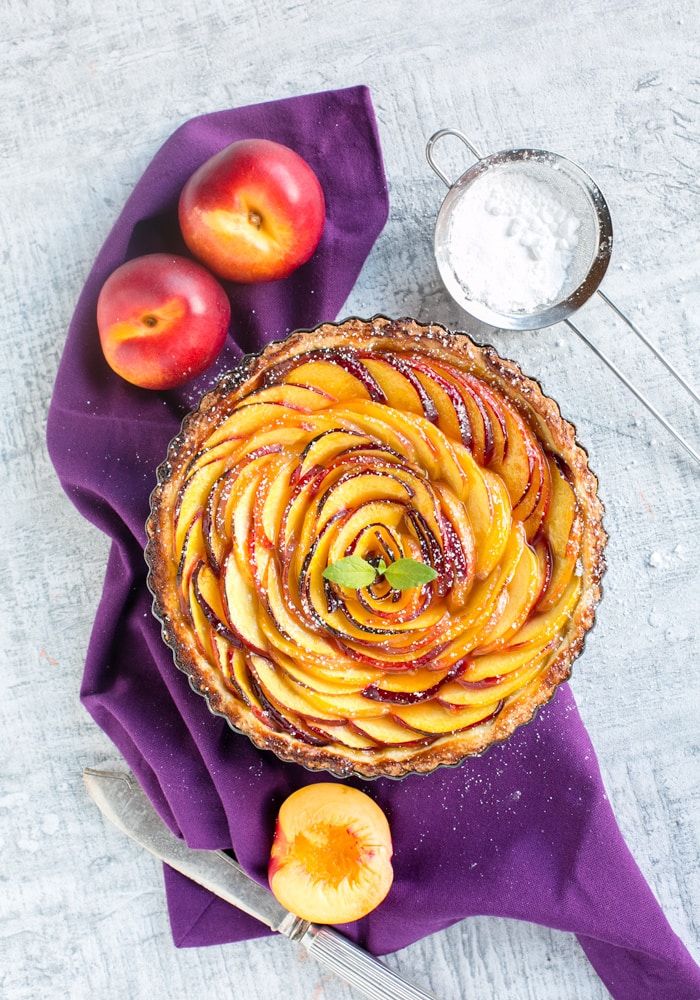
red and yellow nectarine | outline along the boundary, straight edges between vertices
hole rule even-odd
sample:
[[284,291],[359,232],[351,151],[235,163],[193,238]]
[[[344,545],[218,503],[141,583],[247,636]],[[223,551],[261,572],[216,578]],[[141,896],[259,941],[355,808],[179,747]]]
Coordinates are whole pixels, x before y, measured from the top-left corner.
[[183,237],[192,254],[219,277],[241,283],[265,282],[285,278],[312,257],[320,241],[325,223],[325,198],[318,178],[307,162],[293,150],[279,143],[263,139],[247,139],[234,142],[202,164],[184,185],[179,202],[179,221]]
[[268,870],[270,888],[281,904],[301,918],[317,923],[336,924],[357,920],[376,908],[387,895],[393,881],[391,832],[384,812],[367,794],[353,787],[334,783],[322,782],[303,787],[285,799],[278,815]]
[[162,390],[181,385],[193,379],[212,365],[224,345],[230,320],[230,302],[224,289],[210,273],[197,263],[178,255],[157,253],[137,257],[120,266],[107,278],[99,294],[97,305],[97,324],[103,353],[110,367],[125,380],[143,388]]

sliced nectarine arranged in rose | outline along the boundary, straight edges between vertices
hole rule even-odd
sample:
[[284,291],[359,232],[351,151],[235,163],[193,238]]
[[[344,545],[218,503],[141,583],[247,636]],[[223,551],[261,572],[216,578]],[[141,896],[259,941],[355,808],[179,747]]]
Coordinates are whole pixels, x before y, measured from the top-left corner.
[[483,749],[552,694],[582,644],[570,641],[572,632],[592,621],[591,603],[599,583],[590,567],[602,550],[600,523],[590,513],[594,489],[568,424],[550,435],[545,424],[557,409],[519,372],[507,383],[508,364],[471,345],[461,356],[444,337],[416,335],[409,321],[396,321],[403,335],[389,337],[382,319],[369,324],[347,321],[359,337],[332,336],[313,348],[300,333],[252,363],[254,375],[221,383],[186,424],[194,439],[168,458],[169,480],[160,487],[169,512],[150,546],[171,545],[172,620],[181,619],[196,645],[201,684],[215,707],[263,747],[309,767],[370,776],[431,769],[439,762]]
[[336,924],[358,920],[376,908],[388,894],[393,881],[391,832],[385,813],[367,794],[350,786],[324,782],[304,787],[291,794],[284,802],[278,814],[268,869],[269,884],[274,895],[283,906],[303,919],[317,923]]

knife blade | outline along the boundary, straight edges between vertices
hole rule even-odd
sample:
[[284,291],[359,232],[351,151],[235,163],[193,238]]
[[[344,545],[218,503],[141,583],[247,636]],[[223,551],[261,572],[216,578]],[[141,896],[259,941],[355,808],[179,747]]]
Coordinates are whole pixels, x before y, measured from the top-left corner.
[[87,767],[83,774],[88,793],[106,817],[121,831],[168,865],[268,926],[274,932],[279,933],[302,946],[313,958],[372,1000],[437,1000],[437,998],[401,976],[345,937],[328,927],[303,920],[281,906],[270,892],[254,880],[224,851],[191,849],[171,832],[157,813],[133,774],[126,771],[101,770]]

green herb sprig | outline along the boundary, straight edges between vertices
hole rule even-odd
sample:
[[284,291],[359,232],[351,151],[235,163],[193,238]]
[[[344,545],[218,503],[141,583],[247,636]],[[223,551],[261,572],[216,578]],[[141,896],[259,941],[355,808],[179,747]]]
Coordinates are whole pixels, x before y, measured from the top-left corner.
[[387,565],[382,558],[376,566],[359,556],[352,555],[343,558],[329,565],[323,572],[324,578],[343,587],[351,589],[361,589],[371,585],[383,577],[394,590],[406,590],[418,587],[435,579],[438,574],[432,567],[411,558],[401,558]]

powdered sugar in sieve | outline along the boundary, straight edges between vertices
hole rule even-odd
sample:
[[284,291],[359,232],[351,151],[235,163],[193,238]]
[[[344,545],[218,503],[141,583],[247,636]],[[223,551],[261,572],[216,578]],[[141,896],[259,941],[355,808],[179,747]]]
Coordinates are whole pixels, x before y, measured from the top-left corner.
[[612,247],[612,225],[605,201],[590,177],[570,160],[546,151],[530,149],[507,150],[480,159],[452,184],[432,161],[432,143],[445,134],[457,134],[474,150],[462,134],[444,129],[432,139],[427,151],[430,164],[450,189],[438,216],[435,232],[435,256],[442,278],[451,294],[475,318],[504,329],[536,329],[556,323],[572,313],[597,289],[608,265]]
[[[700,454],[684,439],[626,377],[569,319],[596,291],[698,403],[700,397],[663,354],[615,304],[598,289],[608,267],[612,249],[612,223],[606,202],[596,184],[583,169],[565,157],[538,149],[512,149],[482,157],[463,133],[454,129],[441,129],[430,138],[425,152],[431,167],[449,189],[437,217],[434,239],[435,258],[444,284],[455,301],[475,319],[504,330],[536,330],[563,320],[700,465]],[[456,182],[452,182],[433,160],[434,143],[448,134],[461,140],[477,160]]]

